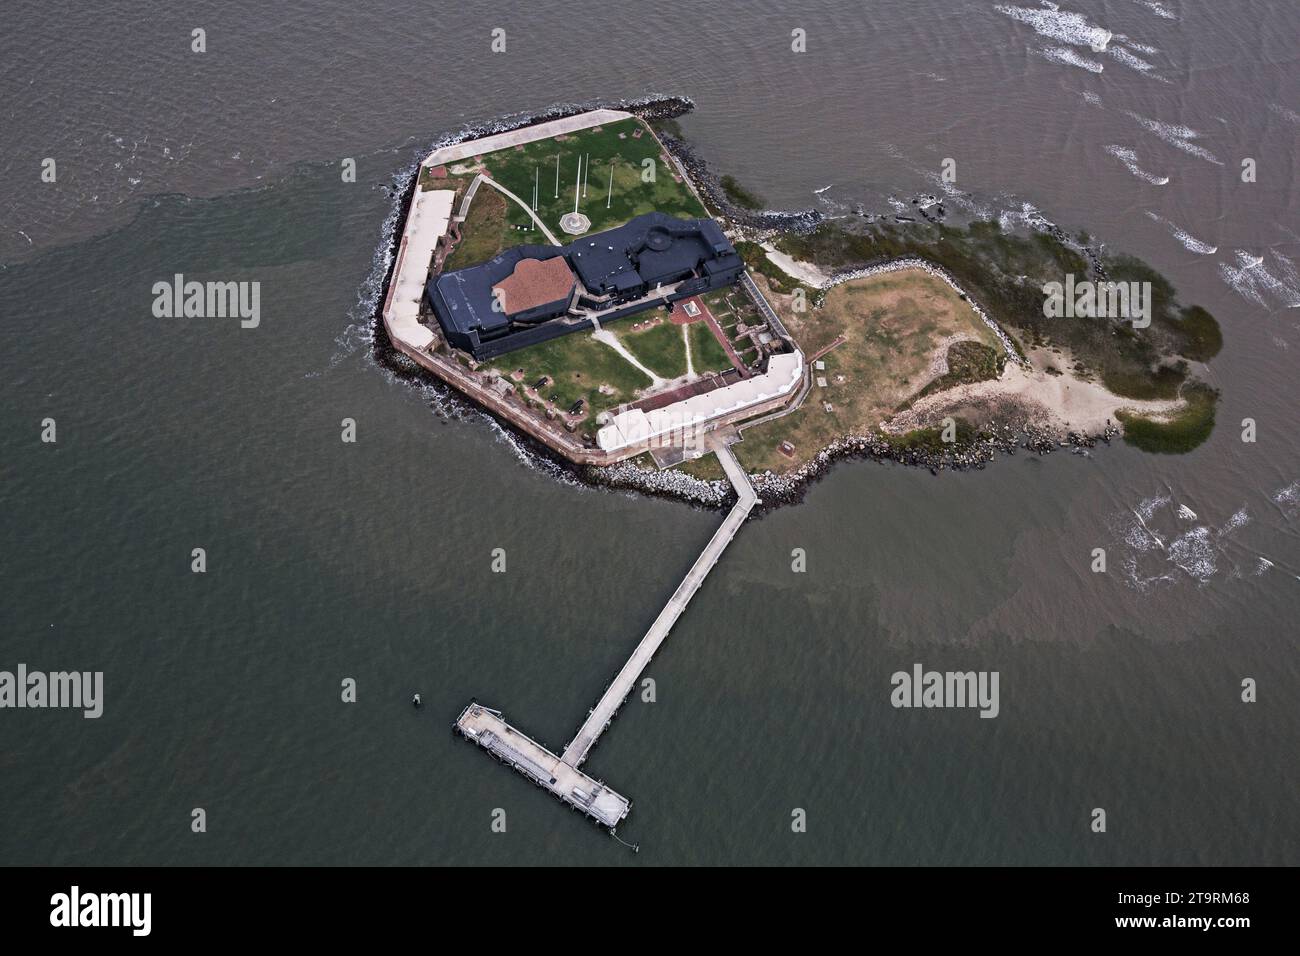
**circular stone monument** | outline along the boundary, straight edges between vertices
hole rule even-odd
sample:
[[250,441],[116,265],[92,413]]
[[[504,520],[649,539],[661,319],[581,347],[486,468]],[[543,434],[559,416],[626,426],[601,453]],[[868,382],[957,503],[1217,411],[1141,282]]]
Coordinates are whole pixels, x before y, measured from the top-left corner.
[[566,233],[572,235],[581,235],[590,229],[591,225],[589,218],[583,214],[574,212],[576,213],[567,213],[562,216],[560,220],[560,228]]

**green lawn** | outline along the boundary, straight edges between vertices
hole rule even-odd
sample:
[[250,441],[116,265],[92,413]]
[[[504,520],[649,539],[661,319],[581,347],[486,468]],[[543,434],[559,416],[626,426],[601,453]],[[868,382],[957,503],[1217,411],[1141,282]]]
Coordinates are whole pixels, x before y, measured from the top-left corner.
[[686,375],[687,367],[684,341],[681,327],[668,322],[662,322],[647,330],[633,332],[618,330],[617,334],[627,349],[643,364],[665,379],[673,379]]
[[492,258],[501,251],[501,235],[506,220],[508,199],[498,192],[488,187],[481,186],[472,203],[465,222],[461,226],[462,239],[444,263],[444,272],[484,262]]
[[[657,141],[638,118],[630,119],[569,134],[562,140],[547,139],[486,154],[481,158],[490,176],[531,205],[535,182],[538,186],[538,215],[563,243],[576,238],[563,233],[558,223],[562,215],[573,210],[579,158],[590,165],[584,175],[587,196],[579,199],[579,210],[591,220],[591,233],[613,228],[641,214],[654,211],[685,218],[705,217],[708,213],[686,184],[674,180],[675,166],[664,160]],[[547,239],[518,204],[508,200],[505,220],[487,225],[494,232],[491,239],[476,238],[476,255],[483,246],[495,251],[522,243],[546,243]],[[466,227],[475,225],[474,208],[492,188],[483,185],[474,200]],[[652,160],[653,182],[643,179],[643,161]],[[457,267],[475,264],[467,259],[457,261]],[[558,197],[556,193],[557,158],[559,173]],[[611,175],[613,179],[612,196],[609,191]]]
[[706,323],[701,321],[685,327],[689,330],[693,365],[696,373],[702,373],[708,371],[722,371],[732,367],[729,358]]
[[[587,402],[587,414],[582,427],[593,431],[596,414],[636,400],[637,392],[651,386],[651,381],[610,347],[594,339],[590,332],[578,332],[519,350],[484,363],[484,367],[496,369],[507,376],[523,368],[523,378],[514,382],[521,393],[544,375],[552,380],[540,393],[542,398],[552,400],[561,411],[566,411],[580,398]],[[703,322],[683,327],[665,321],[645,330],[632,331],[629,323],[620,328],[621,322],[610,328],[640,362],[666,380],[685,376],[687,369],[683,328],[691,336],[694,371],[698,374],[730,368],[726,354]]]
[[[608,346],[595,340],[589,332],[578,332],[515,351],[485,363],[486,367],[497,369],[508,376],[521,367],[525,373],[522,381],[516,383],[521,390],[532,385],[543,375],[550,376],[552,383],[540,391],[543,398],[554,398],[556,406],[565,411],[580,398],[586,400],[588,412],[583,427],[593,429],[595,413],[635,400],[635,392],[650,385],[651,381]],[[602,384],[608,387],[606,393],[599,391]]]

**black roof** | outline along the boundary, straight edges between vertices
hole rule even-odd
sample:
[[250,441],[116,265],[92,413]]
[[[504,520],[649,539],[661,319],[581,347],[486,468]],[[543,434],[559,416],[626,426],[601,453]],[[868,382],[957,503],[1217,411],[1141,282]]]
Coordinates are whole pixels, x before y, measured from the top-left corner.
[[637,217],[619,227],[576,240],[570,244],[569,261],[587,289],[596,294],[616,293],[630,291],[642,285],[649,287],[675,281],[698,270],[706,263],[720,258],[737,257],[735,250],[712,219],[678,219],[659,212],[652,212]]
[[505,250],[488,262],[442,274],[428,282],[429,297],[444,328],[464,334],[474,330],[489,336],[510,326],[511,316],[493,309],[493,287],[510,275],[519,261],[524,258],[547,259],[564,255],[585,288],[595,296],[610,295],[623,302],[663,283],[669,284],[692,275],[717,276],[742,268],[741,259],[713,219],[679,219],[656,211],[638,216],[622,226],[576,239],[567,246],[520,245]]
[[535,245],[520,245],[506,249],[488,262],[442,274],[429,282],[430,293],[440,320],[461,332],[476,330],[487,332],[507,326],[511,318],[505,313],[493,309],[493,287],[511,274],[518,262],[526,258],[545,260],[564,255],[566,250],[559,247]]

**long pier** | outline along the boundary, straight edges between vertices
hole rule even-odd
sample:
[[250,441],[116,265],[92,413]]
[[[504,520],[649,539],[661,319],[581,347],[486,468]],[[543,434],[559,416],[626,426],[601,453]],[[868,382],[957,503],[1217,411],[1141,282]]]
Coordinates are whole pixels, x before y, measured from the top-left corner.
[[610,723],[686,607],[750,513],[758,499],[744,471],[727,445],[718,442],[712,447],[739,498],[624,665],[620,670],[559,757],[506,722],[500,713],[474,703],[467,707],[455,724],[456,730],[564,801],[612,829],[629,812],[631,802],[578,769]]
[[564,751],[563,760],[575,767],[580,766],[633,688],[638,677],[648,664],[687,605],[749,514],[757,498],[742,468],[726,446],[719,446],[715,451],[738,494],[737,501],[630,657],[616,676]]

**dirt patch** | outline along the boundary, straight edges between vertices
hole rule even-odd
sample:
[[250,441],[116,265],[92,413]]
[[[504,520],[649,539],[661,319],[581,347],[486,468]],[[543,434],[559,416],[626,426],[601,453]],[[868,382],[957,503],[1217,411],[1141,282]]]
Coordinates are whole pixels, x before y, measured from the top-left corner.
[[[957,341],[970,341],[1002,350],[994,333],[948,284],[920,269],[907,269],[853,280],[828,290],[821,306],[795,313],[792,295],[778,295],[762,277],[756,278],[806,356],[822,353],[823,369],[812,368],[813,387],[803,405],[796,411],[744,431],[745,440],[736,448],[743,463],[752,470],[767,469],[785,473],[841,435],[873,433],[930,383],[945,374],[947,349]],[[785,440],[800,450],[794,460],[779,450]]]

